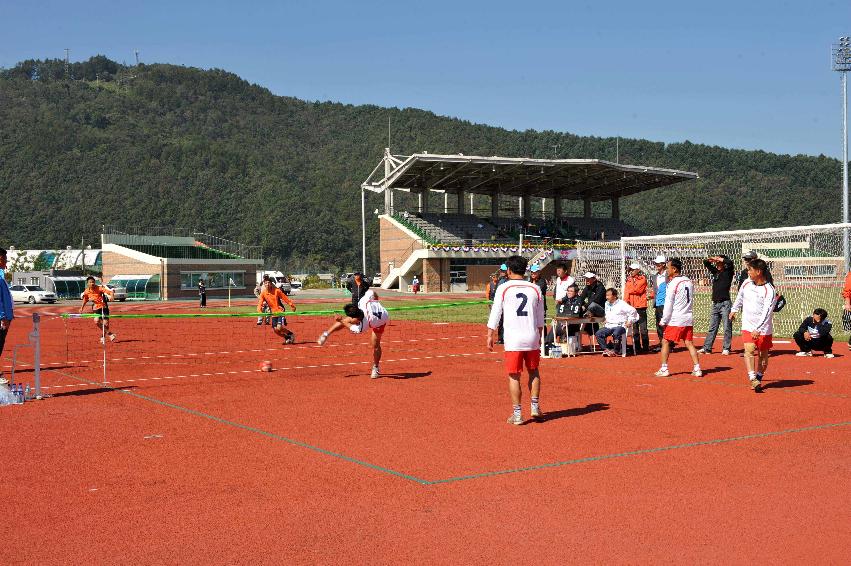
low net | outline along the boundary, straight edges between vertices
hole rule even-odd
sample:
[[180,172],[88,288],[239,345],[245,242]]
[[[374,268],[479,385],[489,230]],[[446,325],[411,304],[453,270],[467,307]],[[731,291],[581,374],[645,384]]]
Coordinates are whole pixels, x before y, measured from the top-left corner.
[[[289,344],[271,329],[275,314],[261,316],[248,307],[240,312],[157,311],[151,306],[113,307],[108,329],[116,335],[114,341],[98,326],[94,314],[68,314],[43,318],[41,325],[42,366],[51,378],[47,390],[104,384],[111,387],[190,378],[225,378],[258,373],[268,361],[273,369],[302,370],[299,375],[310,378],[312,370],[349,366],[368,372],[372,360],[368,332],[355,334],[346,329],[333,334],[321,348],[315,341],[334,321],[334,315],[342,313],[343,302],[325,305],[301,305],[298,311],[285,313],[287,328],[294,333],[294,343]],[[429,354],[463,355],[474,347],[483,348],[489,304],[485,301],[391,301],[382,301],[390,313],[390,320],[382,342],[386,357],[417,357]]]
[[[834,322],[834,335],[843,336],[841,313],[843,309],[842,290],[847,269],[846,264],[849,223],[782,228],[624,238],[615,242],[578,241],[577,246],[576,272],[594,271],[607,287],[623,288],[629,263],[639,262],[646,275],[655,273],[652,261],[658,255],[681,258],[684,274],[693,280],[696,289],[694,307],[695,329],[708,329],[711,307],[711,280],[702,260],[712,256],[725,255],[733,260],[737,277],[743,266],[741,260],[742,254],[752,251],[767,262],[778,291],[786,297],[788,304],[785,309],[775,315],[775,335],[791,336],[798,328],[802,320],[816,308],[824,308]],[[737,288],[735,282],[731,291],[734,299]],[[648,322],[652,327],[656,323],[650,315]]]

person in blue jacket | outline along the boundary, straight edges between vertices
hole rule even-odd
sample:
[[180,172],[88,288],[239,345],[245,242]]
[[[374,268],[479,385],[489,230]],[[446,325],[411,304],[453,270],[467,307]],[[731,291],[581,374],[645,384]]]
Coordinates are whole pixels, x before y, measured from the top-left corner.
[[[5,280],[5,271],[7,264],[7,250],[0,247],[0,359],[5,345],[6,337],[14,317],[13,310],[13,303],[10,291],[7,283]],[[5,384],[9,382],[3,377],[2,370],[0,370],[0,384]]]

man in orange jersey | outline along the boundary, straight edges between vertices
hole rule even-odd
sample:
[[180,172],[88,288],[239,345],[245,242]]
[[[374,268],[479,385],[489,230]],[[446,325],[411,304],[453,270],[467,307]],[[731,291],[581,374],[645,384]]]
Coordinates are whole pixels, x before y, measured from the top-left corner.
[[82,304],[80,308],[81,315],[86,305],[91,301],[93,305],[93,312],[98,315],[95,320],[98,327],[102,332],[100,339],[102,345],[104,342],[104,335],[108,336],[111,341],[115,341],[116,335],[109,330],[109,309],[106,294],[111,298],[114,296],[114,292],[105,286],[97,285],[94,277],[90,276],[86,279],[86,288],[82,295]]
[[630,272],[627,277],[624,292],[624,300],[638,312],[639,318],[635,328],[633,336],[635,353],[645,353],[650,350],[649,341],[649,336],[647,324],[647,277],[642,273],[641,266],[638,262],[634,262],[629,265]]
[[296,310],[296,305],[286,294],[282,292],[268,276],[264,276],[263,281],[263,287],[260,294],[257,311],[263,313],[264,302],[268,306],[272,313],[281,313],[277,316],[273,316],[271,322],[272,328],[275,333],[284,338],[284,344],[295,344],[295,336],[293,332],[286,328],[286,319],[283,313],[285,303],[294,311]]

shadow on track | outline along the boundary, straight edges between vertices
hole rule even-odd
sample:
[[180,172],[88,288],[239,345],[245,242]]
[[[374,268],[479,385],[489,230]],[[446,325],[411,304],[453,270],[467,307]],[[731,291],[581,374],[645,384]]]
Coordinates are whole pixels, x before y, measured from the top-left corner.
[[580,416],[595,412],[607,410],[611,407],[608,403],[593,403],[583,407],[574,408],[549,412],[544,412],[543,419],[544,422],[563,418]]
[[763,389],[797,387],[810,385],[814,383],[814,381],[809,379],[786,379],[782,380],[767,382],[763,383],[762,387]]

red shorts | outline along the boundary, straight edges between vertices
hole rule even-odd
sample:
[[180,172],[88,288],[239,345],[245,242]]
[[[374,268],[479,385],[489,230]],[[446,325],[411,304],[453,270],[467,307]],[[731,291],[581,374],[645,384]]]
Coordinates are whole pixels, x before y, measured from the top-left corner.
[[664,339],[672,342],[687,341],[693,341],[693,326],[675,326],[667,325],[664,330],[663,337]]
[[742,333],[743,343],[754,343],[756,347],[759,351],[769,351],[773,344],[772,335],[760,335],[756,338],[753,337],[750,331],[743,330]]
[[506,351],[504,354],[507,372],[511,374],[521,373],[525,362],[526,369],[531,371],[539,369],[540,357],[540,350],[535,350],[527,351]]

